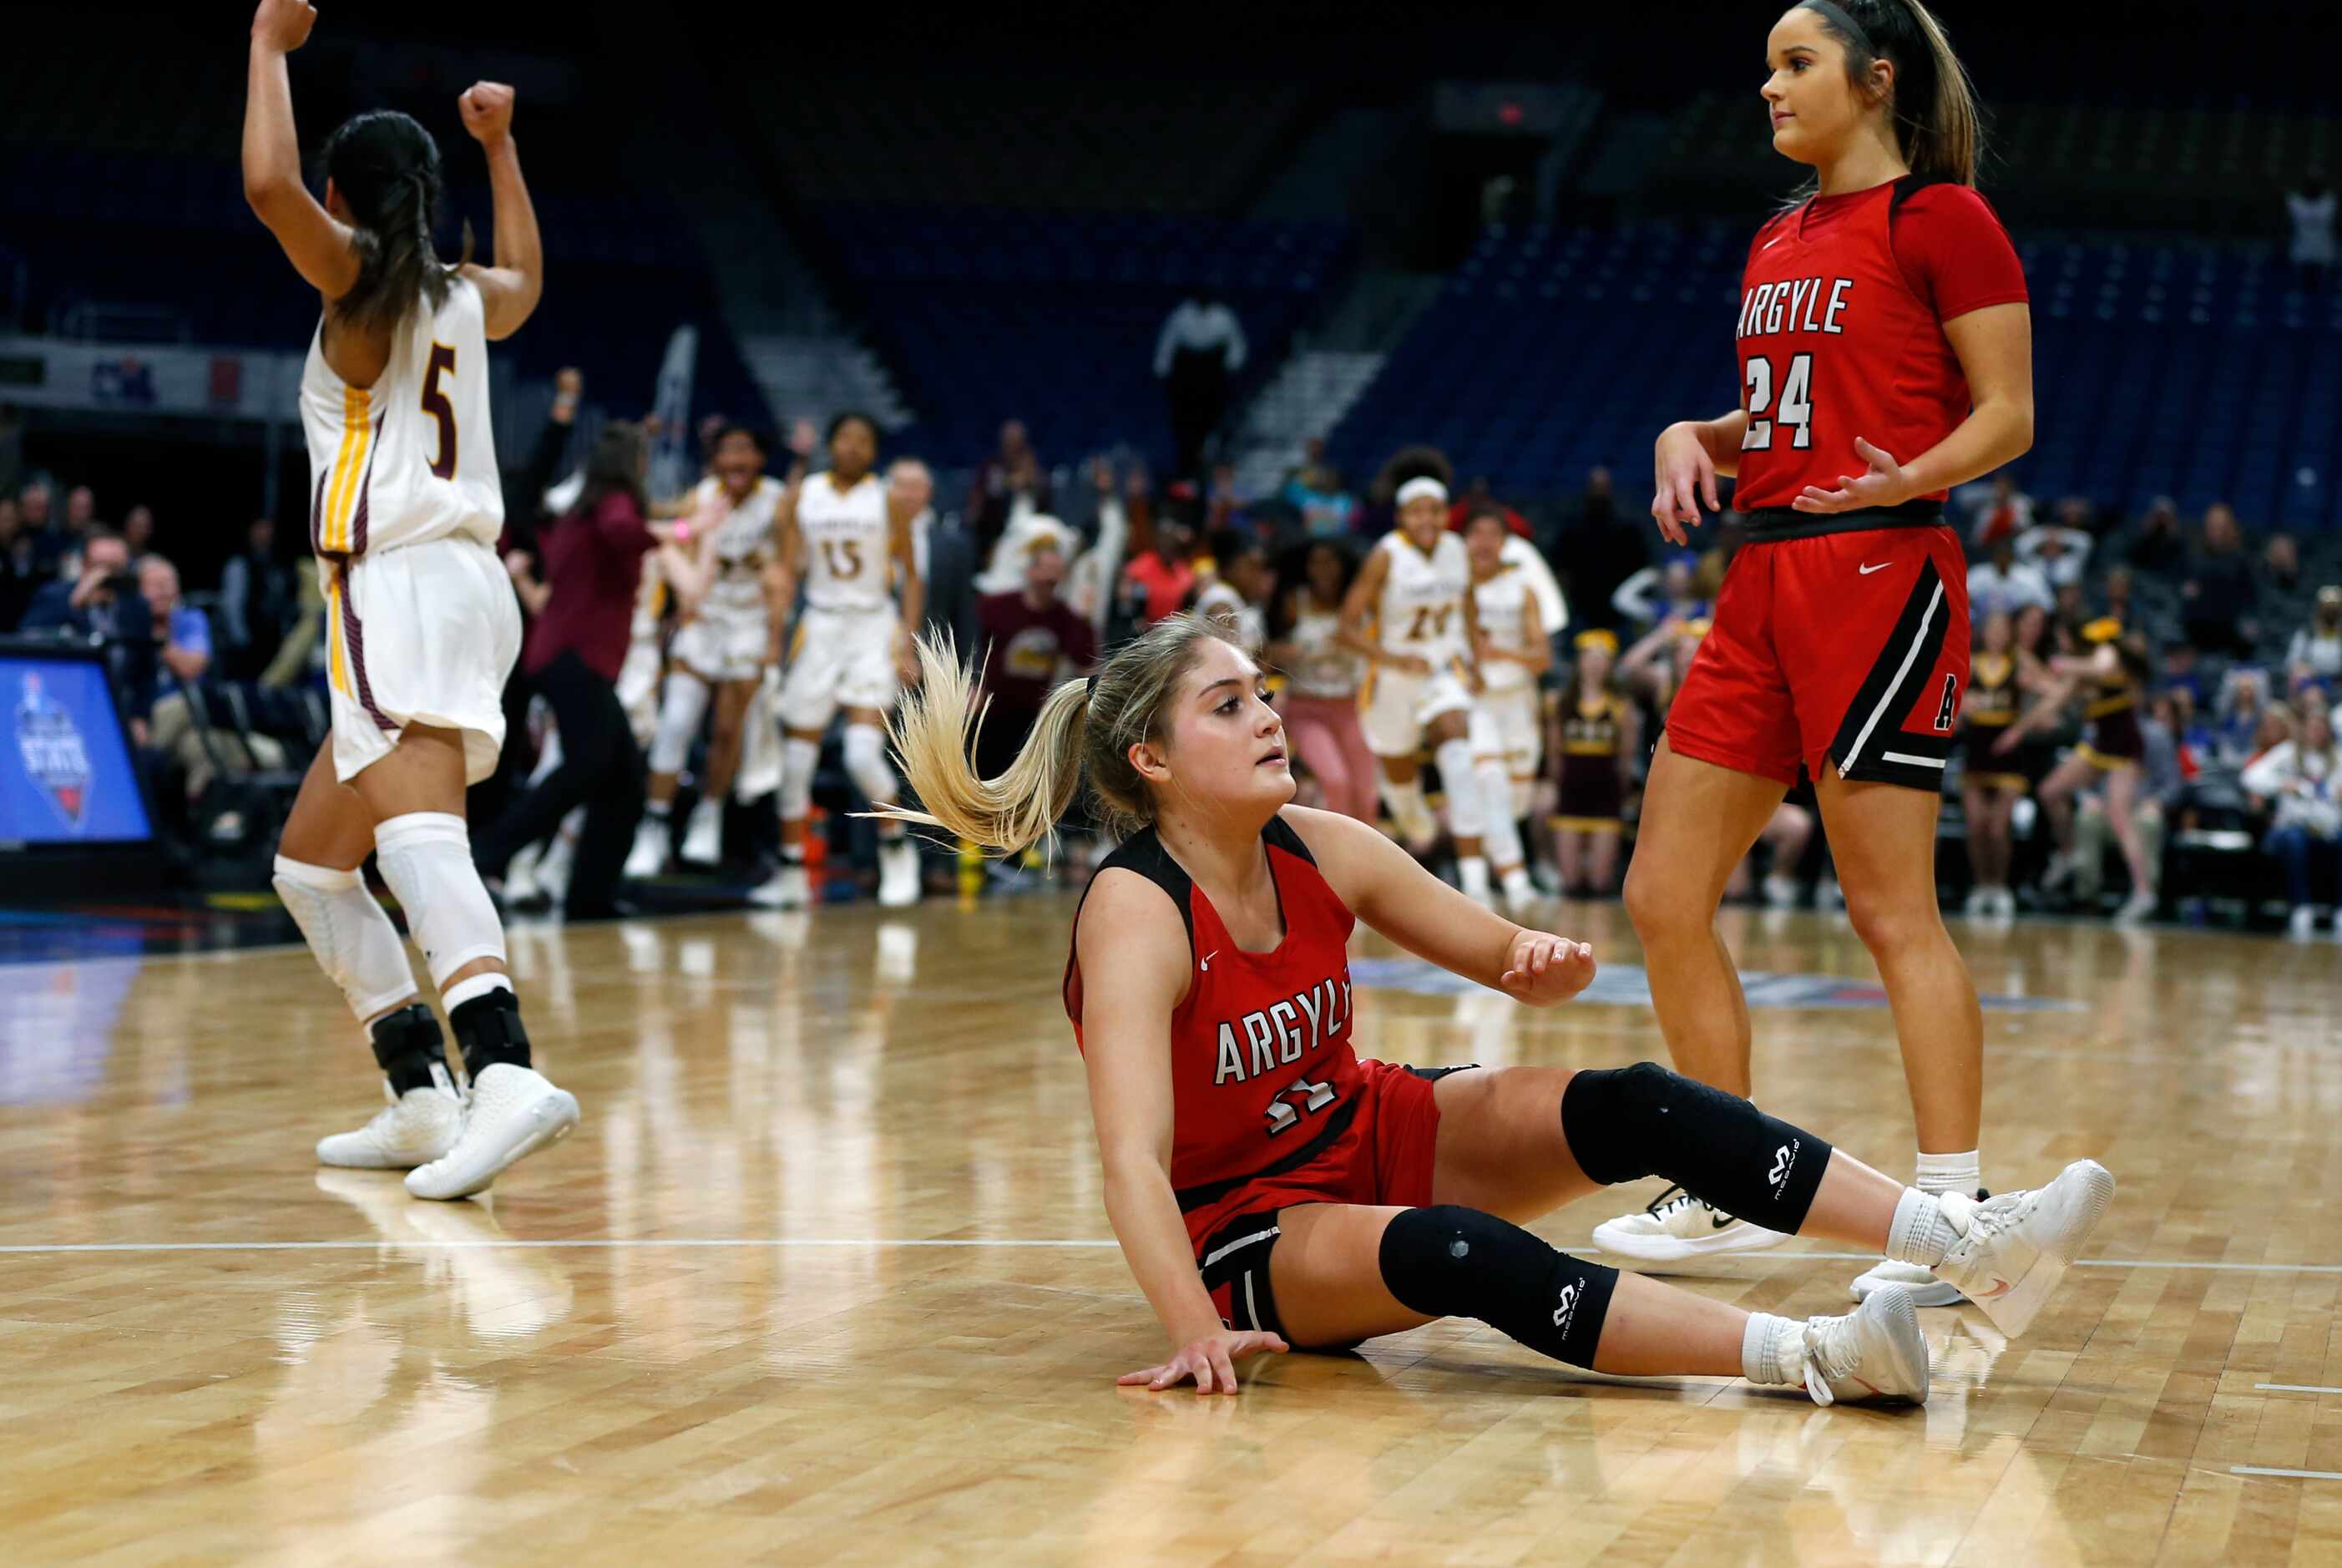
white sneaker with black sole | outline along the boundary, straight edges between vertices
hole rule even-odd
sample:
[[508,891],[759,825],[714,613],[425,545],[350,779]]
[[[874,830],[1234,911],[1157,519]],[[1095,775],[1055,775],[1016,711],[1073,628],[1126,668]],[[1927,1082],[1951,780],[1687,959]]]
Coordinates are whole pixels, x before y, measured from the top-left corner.
[[2117,1183],[2109,1172],[2092,1160],[2071,1164],[2053,1182],[2041,1188],[2011,1192],[1980,1202],[1953,1193],[1940,1199],[1945,1214],[1960,1237],[1934,1274],[1961,1291],[2003,1333],[2014,1338],[2027,1331],[2110,1203]]
[[1596,1226],[1592,1242],[1605,1254],[1636,1263],[1663,1264],[1764,1249],[1787,1240],[1787,1233],[1772,1231],[1725,1213],[1672,1186],[1641,1213],[1621,1216]]
[[443,1068],[435,1069],[435,1084],[394,1095],[386,1081],[383,1088],[391,1104],[357,1131],[329,1135],[317,1142],[316,1154],[320,1164],[343,1168],[381,1170],[411,1169],[439,1159],[455,1145],[465,1127],[465,1106]]
[[1758,1385],[1801,1385],[1817,1405],[1862,1403],[1926,1403],[1929,1383],[1929,1354],[1909,1294],[1888,1287],[1873,1293],[1853,1313],[1776,1321],[1774,1341],[1764,1349]]
[[414,1197],[442,1200],[463,1198],[486,1189],[501,1173],[527,1154],[565,1138],[577,1124],[580,1113],[576,1100],[531,1068],[500,1062],[485,1067],[472,1084],[461,1135],[443,1157],[410,1171],[405,1183]]

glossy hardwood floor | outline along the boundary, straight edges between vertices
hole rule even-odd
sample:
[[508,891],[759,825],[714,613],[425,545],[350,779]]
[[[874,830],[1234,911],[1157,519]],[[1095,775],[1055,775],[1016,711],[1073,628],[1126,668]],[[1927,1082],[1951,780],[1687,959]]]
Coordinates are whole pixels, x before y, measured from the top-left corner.
[[[2091,1256],[2025,1341],[2007,1346],[1972,1312],[1924,1313],[1937,1363],[1932,1403],[1918,1413],[1830,1409],[1725,1380],[1613,1381],[1546,1363],[1478,1324],[1449,1322],[1342,1355],[1269,1358],[1235,1401],[1116,1390],[1113,1376],[1158,1358],[1158,1331],[1109,1240],[1079,1070],[1056,998],[1069,899],[1046,895],[884,918],[868,907],[513,933],[541,1063],[585,1104],[579,1134],[507,1174],[487,1203],[413,1203],[392,1174],[320,1172],[313,1140],[371,1114],[379,1081],[339,1002],[300,949],[0,967],[0,1561],[138,1563],[1299,1562],[2126,1563],[2342,1561],[2342,947],[2050,924],[1956,930],[1991,1006],[1987,1181],[2026,1185],[2088,1154],[2124,1183]],[[1753,984],[1760,1087],[1769,1107],[1900,1173],[1912,1149],[1901,1072],[1867,959],[1839,920],[1732,913],[1726,930]],[[1361,965],[1361,1045],[1394,1060],[1613,1065],[1660,1052],[1617,908],[1560,911],[1611,966],[1589,1001],[1545,1014],[1443,988],[1406,961]],[[1712,1267],[1696,1288],[1768,1311],[1841,1311],[1859,1260],[1800,1245]],[[1580,1203],[1539,1227],[1569,1246],[1652,1185]]]

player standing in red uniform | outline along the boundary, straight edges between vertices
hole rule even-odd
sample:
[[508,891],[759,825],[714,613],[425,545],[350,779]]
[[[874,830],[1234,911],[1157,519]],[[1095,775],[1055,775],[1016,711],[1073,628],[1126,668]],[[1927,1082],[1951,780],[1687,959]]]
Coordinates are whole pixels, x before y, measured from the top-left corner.
[[1283,725],[1257,664],[1202,618],[1174,614],[1112,654],[1094,678],[1058,684],[1014,763],[991,780],[969,769],[969,679],[949,644],[921,644],[924,680],[892,726],[906,773],[929,813],[893,812],[1001,851],[1017,851],[1046,837],[1086,777],[1120,847],[1099,870],[1077,914],[1064,995],[1083,1053],[1104,1169],[1105,1204],[1130,1266],[1168,1334],[1169,1358],[1121,1382],[1234,1392],[1234,1361],[1292,1345],[1337,1347],[1449,1315],[1475,1316],[1545,1354],[1612,1373],[1734,1375],[1809,1390],[1816,1401],[1926,1398],[1928,1360],[1908,1292],[1879,1290],[1851,1314],[1799,1321],[1756,1313],[1566,1255],[1519,1226],[1596,1185],[1662,1174],[1714,1201],[1788,1229],[1875,1246],[1972,1288],[1986,1313],[2011,1334],[2027,1326],[2112,1193],[2111,1175],[2079,1161],[2045,1189],[1979,1202],[1907,1188],[1746,1103],[1648,1064],[1602,1072],[1539,1067],[1426,1071],[1359,1058],[1346,948],[1356,918],[1423,957],[1533,1006],[1565,1003],[1594,977],[1589,947],[1516,924],[1440,882],[1368,824],[1295,806]]
[[[1917,1123],[1922,1186],[1973,1193],[1978,1183],[1982,1026],[1975,987],[1940,919],[1933,867],[1939,794],[1970,657],[1965,560],[1940,508],[1947,488],[1995,470],[2027,450],[2033,435],[2029,313],[2023,273],[2005,230],[1974,185],[1978,135],[1967,79],[1937,22],[1917,0],[1808,0],[1784,14],[1770,33],[1765,97],[1777,151],[1816,170],[1811,194],[1760,227],[1748,251],[1737,329],[1743,407],[1718,418],[1672,424],[1656,443],[1654,517],[1674,544],[1717,504],[1716,475],[1737,474],[1735,504],[1748,530],[1653,760],[1625,899],[1645,947],[1657,1016],[1673,1059],[1690,1076],[1738,1094],[1749,1093],[1751,1032],[1745,998],[1712,919],[1726,879],[1804,768],[1813,778],[1853,924],[1880,968],[1900,1040]],[[1653,1263],[1772,1244],[1778,1230],[1674,1195],[1596,1232],[1604,1248]],[[1916,1271],[1883,1265],[1856,1282],[1857,1297],[1887,1279],[1911,1286],[1925,1304],[1948,1304],[1957,1294]]]

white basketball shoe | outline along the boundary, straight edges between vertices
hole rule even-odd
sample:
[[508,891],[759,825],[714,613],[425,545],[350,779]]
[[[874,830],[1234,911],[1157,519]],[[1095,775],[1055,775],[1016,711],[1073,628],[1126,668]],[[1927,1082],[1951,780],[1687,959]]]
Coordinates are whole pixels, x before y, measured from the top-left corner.
[[804,910],[810,902],[809,881],[804,864],[785,862],[767,881],[751,891],[748,895],[750,903],[757,907],[787,910]]
[[1965,1300],[1958,1288],[1923,1265],[1884,1259],[1856,1279],[1849,1288],[1854,1300],[1860,1302],[1882,1288],[1897,1288],[1908,1293],[1916,1307],[1931,1308],[1956,1306]]
[[710,865],[717,864],[721,857],[722,802],[703,798],[695,807],[689,817],[686,834],[678,852],[678,858],[686,864]]
[[1763,1348],[1756,1383],[1802,1386],[1818,1406],[1843,1403],[1927,1403],[1929,1380],[1929,1355],[1914,1307],[1907,1293],[1887,1287],[1876,1292],[1850,1314],[1775,1320],[1772,1342]]
[[2092,1160],[2070,1164],[2054,1181],[2042,1188],[2015,1191],[1979,1202],[1954,1193],[1940,1199],[1946,1216],[1961,1236],[1934,1273],[1963,1293],[2004,1334],[2016,1338],[2028,1328],[2102,1216],[2117,1187],[2113,1174]]
[[317,1161],[326,1166],[372,1170],[411,1169],[439,1159],[455,1145],[464,1129],[465,1107],[444,1067],[433,1066],[434,1084],[395,1094],[385,1080],[383,1093],[391,1103],[357,1131],[327,1135],[316,1144]]
[[531,1068],[498,1062],[485,1068],[473,1083],[461,1135],[442,1157],[410,1171],[405,1183],[410,1194],[422,1199],[458,1199],[485,1190],[499,1174],[532,1152],[565,1138],[577,1124],[580,1113],[576,1100]]
[[878,847],[879,878],[877,899],[882,907],[904,908],[919,903],[921,892],[919,856],[916,846],[906,834],[881,841]]
[[1676,1187],[1670,1187],[1643,1213],[1621,1216],[1598,1225],[1593,1233],[1593,1243],[1606,1254],[1640,1263],[1661,1264],[1768,1248],[1787,1239],[1787,1235],[1726,1213]]
[[656,878],[665,867],[670,820],[666,815],[645,814],[621,874],[626,879],[639,881]]

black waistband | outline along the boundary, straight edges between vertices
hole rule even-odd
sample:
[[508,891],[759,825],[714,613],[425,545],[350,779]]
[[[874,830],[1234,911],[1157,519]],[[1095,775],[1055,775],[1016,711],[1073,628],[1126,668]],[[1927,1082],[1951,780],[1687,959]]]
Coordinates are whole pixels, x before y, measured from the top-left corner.
[[1347,1130],[1356,1115],[1358,1102],[1354,1098],[1343,1103],[1328,1116],[1318,1133],[1302,1146],[1266,1166],[1242,1175],[1176,1190],[1175,1196],[1184,1213],[1214,1203],[1248,1183],[1288,1173],[1310,1163]]
[[1736,515],[1736,521],[1753,542],[1797,539],[1854,532],[1941,525],[1943,504],[1932,501],[1911,501],[1891,507],[1876,507],[1833,514],[1808,514],[1790,508],[1763,508]]

